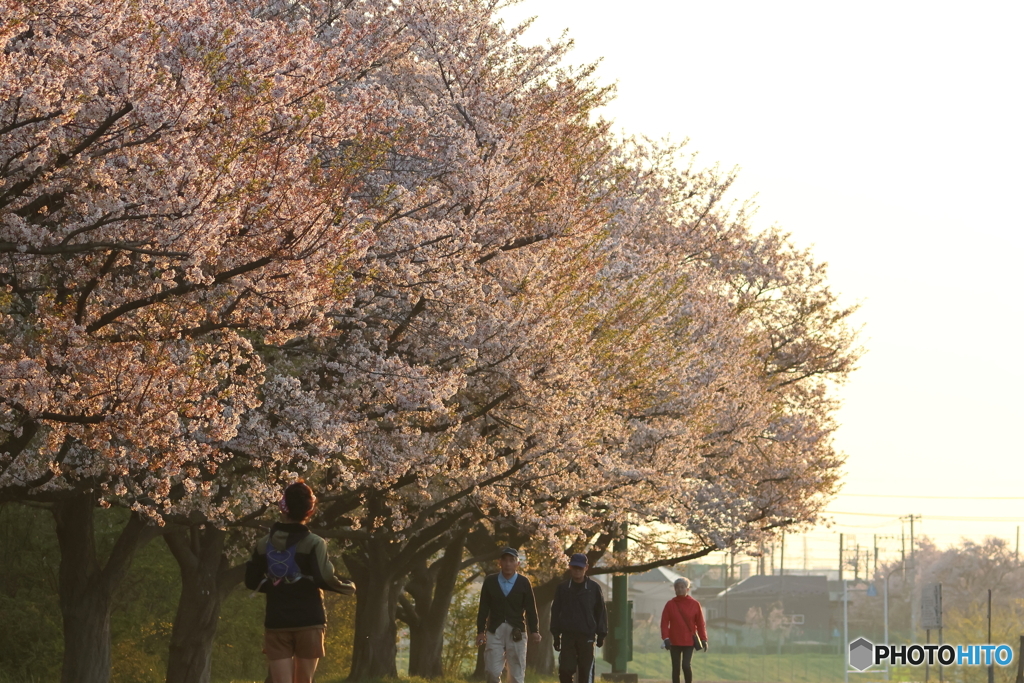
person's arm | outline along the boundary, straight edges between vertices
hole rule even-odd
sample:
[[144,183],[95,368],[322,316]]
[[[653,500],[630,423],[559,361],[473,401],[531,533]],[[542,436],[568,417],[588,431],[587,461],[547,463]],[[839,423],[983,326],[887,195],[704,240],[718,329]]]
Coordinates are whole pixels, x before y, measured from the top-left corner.
[[554,649],[557,651],[561,651],[561,635],[563,627],[561,621],[562,584],[558,584],[556,588],[550,611],[549,630],[552,636]]
[[669,608],[671,601],[664,606],[661,621],[661,635],[663,640],[666,640],[670,638],[670,629],[671,621]]
[[597,647],[603,647],[608,631],[607,618],[607,612],[603,596],[603,592],[600,586],[597,582],[593,582],[596,592],[597,599],[594,608],[594,614],[596,625],[596,638],[595,640]]
[[481,588],[477,619],[477,629],[478,637],[486,632],[487,624],[490,608],[488,597],[488,582],[490,578],[488,575],[484,580]]
[[532,634],[532,639],[536,642],[540,642],[541,636],[539,626],[539,619],[532,585],[526,577],[521,577],[525,583],[526,592],[524,608],[525,607],[527,627],[528,632]]
[[551,605],[549,625],[549,632],[554,636],[561,635],[563,627],[561,623],[561,604],[563,600],[562,595],[562,583],[556,586],[554,598]]
[[608,632],[607,611],[603,596],[603,592],[599,584],[595,580],[594,585],[597,591],[597,600],[594,609],[594,613],[596,624],[596,635],[602,640],[606,637]]
[[697,612],[695,620],[697,632],[701,639],[706,643],[707,639],[706,625],[702,609],[699,602],[697,604]]
[[341,579],[334,574],[334,567],[327,557],[326,544],[319,536],[312,549],[312,567],[314,582],[318,587],[345,595],[355,594],[356,588],[355,583],[347,579]]
[[260,590],[265,593],[263,582],[266,577],[267,566],[266,563],[266,556],[258,553],[259,544],[254,548],[251,558],[246,562],[245,575],[245,585],[247,589],[255,591]]

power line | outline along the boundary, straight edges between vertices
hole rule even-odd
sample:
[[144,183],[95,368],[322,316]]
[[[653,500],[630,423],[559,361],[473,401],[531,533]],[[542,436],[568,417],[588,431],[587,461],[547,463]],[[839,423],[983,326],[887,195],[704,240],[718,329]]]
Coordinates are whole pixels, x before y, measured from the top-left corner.
[[[1024,518],[1018,517],[965,517],[934,515],[927,515],[922,518],[926,520],[943,521],[974,522],[1024,522]],[[834,511],[825,511],[824,514],[862,516],[898,519],[902,515],[896,514],[854,512]]]
[[823,514],[847,515],[890,518],[897,520],[904,515],[898,514],[868,513],[860,512],[853,512],[831,511],[826,510]]
[[[846,523],[838,524],[836,525],[844,528],[861,529],[883,529],[892,526],[897,522],[884,522],[880,524],[856,524]],[[836,514],[834,513],[825,513],[828,514]]]
[[951,516],[929,515],[923,515],[924,520],[950,521],[969,522],[1011,522],[1024,523],[1024,518],[1018,517],[961,517]]

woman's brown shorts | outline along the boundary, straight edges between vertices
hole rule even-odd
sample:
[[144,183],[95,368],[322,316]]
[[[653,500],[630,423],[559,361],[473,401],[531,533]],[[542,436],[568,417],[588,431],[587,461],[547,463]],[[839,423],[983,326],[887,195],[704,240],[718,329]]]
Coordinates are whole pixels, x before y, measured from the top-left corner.
[[317,626],[298,629],[274,630],[265,631],[263,651],[267,658],[271,661],[296,657],[302,659],[316,659],[324,657],[324,642],[325,626]]

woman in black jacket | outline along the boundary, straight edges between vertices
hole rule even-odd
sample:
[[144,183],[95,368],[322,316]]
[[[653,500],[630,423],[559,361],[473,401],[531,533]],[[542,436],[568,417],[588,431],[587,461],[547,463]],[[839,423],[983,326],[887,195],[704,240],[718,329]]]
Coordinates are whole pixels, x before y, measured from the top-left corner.
[[329,590],[347,595],[355,593],[354,583],[337,578],[327,556],[325,540],[310,532],[305,524],[315,511],[316,498],[309,486],[300,481],[287,487],[279,504],[283,521],[273,524],[269,534],[258,542],[246,567],[246,587],[267,595],[263,652],[267,655],[272,683],[311,683],[319,658],[324,657],[324,637],[326,622],[322,590]]

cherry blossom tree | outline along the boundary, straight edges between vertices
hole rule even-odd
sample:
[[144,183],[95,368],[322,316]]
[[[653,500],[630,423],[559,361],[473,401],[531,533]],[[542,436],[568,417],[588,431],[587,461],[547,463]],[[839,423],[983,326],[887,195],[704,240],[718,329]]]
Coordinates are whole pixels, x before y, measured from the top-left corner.
[[[841,458],[831,450],[831,383],[847,375],[856,357],[844,310],[828,289],[823,268],[776,233],[753,234],[743,213],[724,203],[731,176],[699,167],[682,149],[617,138],[594,112],[611,96],[587,68],[566,67],[567,41],[537,48],[520,45],[523,27],[505,27],[495,19],[496,2],[250,2],[162,0],[142,6],[53,0],[32,5],[6,0],[0,69],[0,238],[3,342],[0,346],[0,498],[51,502],[65,558],[66,680],[105,680],[108,600],[135,548],[159,531],[146,521],[177,523],[167,540],[182,568],[183,594],[172,649],[171,680],[204,680],[219,600],[233,580],[222,525],[252,523],[289,478],[311,476],[324,493],[317,532],[343,541],[346,566],[359,584],[352,680],[395,675],[395,619],[400,612],[413,628],[416,674],[437,675],[441,641],[425,637],[444,620],[458,567],[488,555],[482,536],[535,540],[536,554],[555,565],[569,547],[600,555],[628,522],[635,544],[609,565],[627,572],[757,540],[778,526],[812,521],[834,487]],[[87,535],[95,504],[122,504],[135,514],[103,568]]]
[[[265,385],[259,343],[282,344],[325,327],[319,300],[349,296],[348,265],[370,246],[362,216],[374,202],[362,182],[366,168],[381,165],[399,117],[359,75],[399,45],[365,27],[343,26],[326,42],[307,27],[260,17],[242,2],[21,2],[2,3],[0,78],[0,282],[5,288],[0,306],[0,498],[52,503],[62,550],[61,597],[66,642],[63,681],[97,681],[109,678],[109,600],[138,545],[157,532],[145,521],[194,512],[211,519],[253,511],[273,494],[276,471],[224,492],[215,477],[230,453],[217,446],[234,438],[244,416],[280,385]],[[91,513],[96,503],[126,505],[136,513],[104,565],[97,556],[91,534]]]

